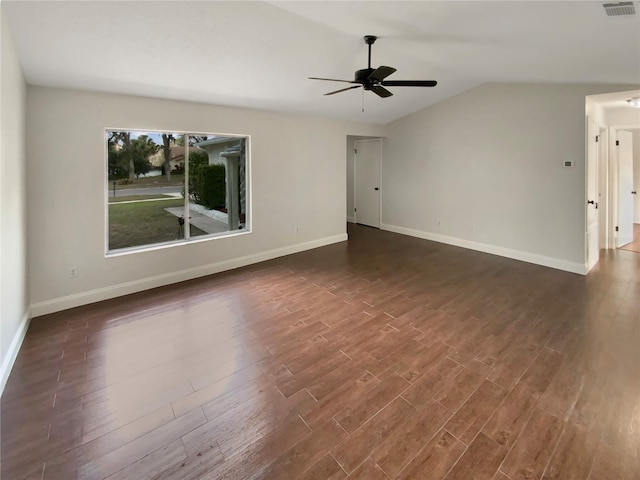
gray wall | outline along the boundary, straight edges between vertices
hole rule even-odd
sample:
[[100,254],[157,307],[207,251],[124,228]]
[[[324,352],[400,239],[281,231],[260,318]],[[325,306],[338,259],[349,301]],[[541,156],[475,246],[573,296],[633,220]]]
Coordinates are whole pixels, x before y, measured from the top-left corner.
[[[485,84],[387,125],[383,169],[383,228],[577,272],[585,273],[585,96],[606,91],[630,90],[628,86],[545,85],[540,84]],[[564,160],[574,161],[574,168],[563,168]]]
[[[173,101],[29,86],[27,116],[28,122],[28,188],[35,193],[30,199],[28,211],[28,230],[31,272],[32,310],[35,315],[199,276],[316,246],[346,239],[345,211],[346,205],[345,139],[348,134],[379,135],[380,126],[342,122],[317,118]],[[145,131],[166,130],[245,134],[251,136],[251,233],[126,255],[106,257],[104,128],[133,129]],[[70,267],[78,267],[78,278],[68,278]]]

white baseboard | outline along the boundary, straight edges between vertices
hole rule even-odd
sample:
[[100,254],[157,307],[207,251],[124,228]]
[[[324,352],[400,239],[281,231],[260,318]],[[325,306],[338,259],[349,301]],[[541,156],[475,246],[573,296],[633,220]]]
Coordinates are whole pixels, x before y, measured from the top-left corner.
[[621,237],[617,238],[616,243],[616,248],[619,248],[633,242],[634,240],[633,236],[628,236],[626,237]]
[[393,232],[442,243],[491,254],[526,262],[582,275],[586,275],[588,267],[584,264],[559,259],[531,253],[463,239],[418,230],[386,224],[381,224],[381,229]]
[[5,386],[22,344],[29,326],[31,318],[31,314],[29,308],[24,314],[17,331],[15,334],[0,368],[0,396],[3,393]]
[[347,216],[347,222],[350,223],[355,223],[355,217]]
[[288,246],[206,265],[155,276],[66,296],[32,304],[31,312],[34,317],[72,308],[154,288],[226,271],[275,258],[300,252],[348,240],[347,233]]

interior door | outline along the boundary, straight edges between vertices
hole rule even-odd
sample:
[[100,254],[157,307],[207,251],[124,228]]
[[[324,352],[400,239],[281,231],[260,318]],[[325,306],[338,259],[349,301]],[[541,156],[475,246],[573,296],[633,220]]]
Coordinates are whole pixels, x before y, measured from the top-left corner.
[[597,126],[592,120],[588,120],[587,127],[587,204],[586,213],[586,242],[587,250],[586,255],[587,271],[591,269],[597,262],[599,258],[599,244],[598,211],[598,145],[596,140],[598,133]]
[[617,135],[618,144],[616,144],[618,164],[618,233],[616,243],[616,247],[620,247],[633,241],[633,167],[632,133],[627,131],[618,130]]
[[372,139],[370,140],[355,141],[355,213],[356,223],[378,228],[380,227],[380,175],[381,153],[381,139]]

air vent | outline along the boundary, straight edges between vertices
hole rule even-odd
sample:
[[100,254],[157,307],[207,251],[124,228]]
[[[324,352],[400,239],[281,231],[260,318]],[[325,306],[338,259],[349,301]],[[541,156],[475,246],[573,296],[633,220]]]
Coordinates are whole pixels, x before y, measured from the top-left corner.
[[608,16],[620,16],[635,15],[635,10],[633,2],[619,2],[615,3],[608,3],[602,4]]

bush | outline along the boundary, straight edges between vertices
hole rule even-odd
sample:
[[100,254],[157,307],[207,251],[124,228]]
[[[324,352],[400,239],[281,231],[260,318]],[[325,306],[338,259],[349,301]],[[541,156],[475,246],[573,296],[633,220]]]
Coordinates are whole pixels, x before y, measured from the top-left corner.
[[134,184],[134,181],[127,178],[124,178],[120,180],[118,182],[119,185],[129,185]]
[[225,166],[220,164],[213,165],[203,165],[199,166],[196,179],[197,193],[199,199],[199,203],[210,209],[224,207],[226,198],[226,189]]
[[198,174],[200,167],[208,165],[209,160],[208,153],[201,151],[195,151],[189,153],[189,186],[190,198],[194,200],[197,203],[201,203],[198,187]]

